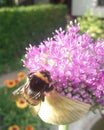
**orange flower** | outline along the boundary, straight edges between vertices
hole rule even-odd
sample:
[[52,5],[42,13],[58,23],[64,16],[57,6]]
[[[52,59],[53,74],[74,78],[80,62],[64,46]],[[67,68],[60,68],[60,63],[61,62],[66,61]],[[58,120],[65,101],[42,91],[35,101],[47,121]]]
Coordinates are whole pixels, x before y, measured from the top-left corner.
[[20,127],[17,125],[13,125],[9,127],[8,130],[20,130]]
[[23,109],[27,107],[28,104],[27,103],[23,98],[19,98],[16,102],[16,106],[19,108]]
[[19,82],[19,80],[17,79],[15,79],[15,83],[18,84]]
[[34,127],[30,125],[27,125],[25,129],[26,130],[34,130]]
[[15,80],[5,80],[4,83],[5,86],[9,88],[13,88],[16,84]]
[[25,73],[21,72],[20,72],[17,74],[18,78],[19,81],[24,80],[26,76]]

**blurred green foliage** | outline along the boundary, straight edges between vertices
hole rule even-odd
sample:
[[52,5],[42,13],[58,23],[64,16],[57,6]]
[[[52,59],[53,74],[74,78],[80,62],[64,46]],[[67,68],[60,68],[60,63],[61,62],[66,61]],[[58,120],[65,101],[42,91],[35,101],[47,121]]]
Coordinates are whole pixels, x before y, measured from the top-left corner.
[[0,7],[11,6],[15,5],[14,0],[0,0]]
[[8,72],[11,70],[15,70],[19,68],[23,65],[22,64],[20,60],[23,54],[25,54],[25,47],[28,47],[29,43],[37,45],[46,38],[51,36],[53,31],[56,29],[58,29],[60,27],[65,27],[65,22],[66,6],[64,5],[39,5],[37,6],[21,7],[5,8],[1,8],[0,11],[0,73],[7,72]]
[[99,38],[104,39],[104,20],[99,18],[98,16],[93,16],[93,12],[88,11],[84,16],[80,17],[77,18],[77,20],[80,24],[82,34],[83,33],[87,31],[88,31],[89,34],[96,40]]

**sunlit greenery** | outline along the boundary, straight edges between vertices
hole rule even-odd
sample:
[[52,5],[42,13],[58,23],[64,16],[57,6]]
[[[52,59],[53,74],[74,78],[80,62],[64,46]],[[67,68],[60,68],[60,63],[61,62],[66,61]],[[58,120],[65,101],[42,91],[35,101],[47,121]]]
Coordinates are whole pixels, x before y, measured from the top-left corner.
[[92,12],[93,14],[93,12],[88,11],[84,16],[80,17],[77,18],[77,19],[81,26],[81,31],[82,33],[86,31],[88,31],[89,34],[96,39],[100,38],[104,39],[104,20],[99,18],[98,16],[93,16]]

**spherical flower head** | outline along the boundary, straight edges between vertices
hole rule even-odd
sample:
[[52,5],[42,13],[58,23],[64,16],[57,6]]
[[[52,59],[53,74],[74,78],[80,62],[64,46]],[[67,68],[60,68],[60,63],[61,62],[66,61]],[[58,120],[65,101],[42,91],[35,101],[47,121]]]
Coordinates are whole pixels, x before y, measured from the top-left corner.
[[52,38],[46,40],[41,43],[38,47],[29,45],[31,46],[28,48],[26,48],[26,52],[25,59],[23,62],[25,67],[30,71],[28,72],[35,72],[45,70],[49,71],[53,82],[57,82],[55,87],[58,92],[66,97],[92,104],[95,103],[100,104],[104,107],[104,41],[100,40],[99,40],[95,42],[92,38],[88,33],[80,34],[80,27],[79,25],[75,26],[73,24],[68,28],[67,32],[61,29],[61,28],[54,33]]

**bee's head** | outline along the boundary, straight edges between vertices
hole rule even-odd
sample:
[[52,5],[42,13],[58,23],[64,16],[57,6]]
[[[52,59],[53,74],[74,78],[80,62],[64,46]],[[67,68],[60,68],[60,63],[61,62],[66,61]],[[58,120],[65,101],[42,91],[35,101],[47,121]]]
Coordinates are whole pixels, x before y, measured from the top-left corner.
[[51,87],[50,84],[52,81],[50,75],[51,74],[47,71],[42,71],[38,72],[29,74],[29,80],[30,84],[29,85],[31,90],[36,92],[43,91],[50,91],[52,89],[52,85]]

